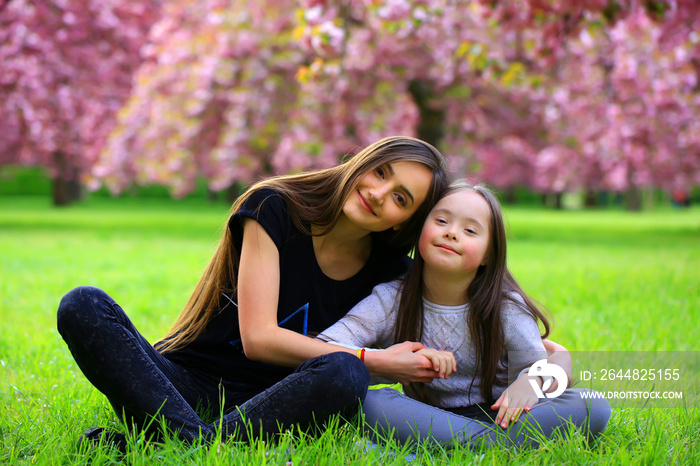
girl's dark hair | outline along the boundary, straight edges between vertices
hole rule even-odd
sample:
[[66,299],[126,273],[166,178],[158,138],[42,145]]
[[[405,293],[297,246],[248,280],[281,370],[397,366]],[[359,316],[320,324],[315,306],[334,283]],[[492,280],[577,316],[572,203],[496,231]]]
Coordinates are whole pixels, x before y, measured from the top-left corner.
[[[494,402],[492,390],[495,385],[505,385],[506,381],[500,376],[499,367],[504,355],[505,343],[501,317],[501,312],[504,301],[510,301],[511,305],[519,306],[541,321],[544,327],[543,339],[549,335],[549,323],[543,312],[544,308],[526,295],[509,271],[506,262],[506,233],[500,203],[492,192],[484,185],[480,184],[473,186],[462,179],[449,185],[443,197],[463,189],[474,191],[483,197],[489,206],[491,217],[489,228],[489,243],[486,255],[486,264],[479,267],[475,276],[465,291],[465,297],[470,306],[467,315],[469,334],[477,351],[476,358],[477,371],[481,378],[480,390],[483,397],[489,403]],[[418,341],[422,338],[424,317],[423,301],[424,291],[422,277],[424,262],[416,246],[413,266],[407,274],[403,284],[393,342]],[[518,301],[518,295],[522,298],[523,302]]]
[[321,235],[330,232],[336,224],[341,214],[344,203],[364,175],[387,163],[413,161],[427,166],[432,171],[432,182],[425,200],[407,222],[399,229],[373,233],[373,241],[389,244],[393,247],[408,253],[428,214],[447,187],[449,178],[445,159],[438,150],[426,142],[411,137],[395,136],[377,141],[335,167],[301,174],[274,177],[256,183],[234,202],[224,229],[223,237],[214,255],[181,314],[171,330],[158,345],[159,351],[164,352],[175,350],[188,344],[203,332],[210,319],[217,312],[222,293],[231,296],[235,294],[240,253],[235,246],[228,225],[231,216],[237,213],[251,194],[262,189],[272,189],[280,193],[286,200],[293,220],[299,229],[311,235],[310,224],[322,227]]

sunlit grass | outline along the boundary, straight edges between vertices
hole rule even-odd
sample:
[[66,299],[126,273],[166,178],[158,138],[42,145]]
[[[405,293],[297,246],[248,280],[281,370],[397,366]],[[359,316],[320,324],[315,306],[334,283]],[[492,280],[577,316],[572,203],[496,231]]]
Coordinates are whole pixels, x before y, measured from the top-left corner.
[[[55,328],[55,313],[60,297],[74,286],[88,284],[103,288],[118,301],[150,342],[163,335],[180,311],[215,248],[228,211],[227,205],[196,200],[174,201],[159,199],[98,199],[68,208],[54,209],[45,198],[0,196],[0,443],[0,463],[109,464],[119,459],[108,449],[79,450],[76,446],[77,435],[89,426],[98,425],[122,430],[105,398],[84,379]],[[552,338],[574,351],[613,350],[675,350],[700,351],[697,335],[700,300],[700,210],[669,210],[635,213],[617,211],[561,212],[507,207],[506,212],[510,227],[509,264],[526,291],[549,308],[553,318]],[[615,410],[603,440],[589,447],[580,435],[563,442],[551,442],[536,450],[515,451],[503,448],[447,451],[432,446],[364,448],[357,425],[331,428],[320,438],[285,434],[276,445],[231,443],[211,446],[188,446],[172,439],[161,445],[148,444],[142,436],[131,435],[128,464],[271,464],[404,463],[406,454],[416,454],[415,463],[448,464],[479,463],[583,463],[691,464],[700,462],[700,418],[697,400],[689,400],[691,409]]]

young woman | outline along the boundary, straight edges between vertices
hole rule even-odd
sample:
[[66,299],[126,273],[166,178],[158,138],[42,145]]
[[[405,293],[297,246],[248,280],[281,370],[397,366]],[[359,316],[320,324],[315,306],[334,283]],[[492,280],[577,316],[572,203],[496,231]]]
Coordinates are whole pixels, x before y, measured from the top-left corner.
[[[487,440],[519,444],[536,442],[538,436],[550,437],[555,431],[570,422],[594,435],[603,431],[610,415],[610,407],[605,399],[585,400],[579,390],[569,389],[556,398],[537,399],[526,369],[548,356],[536,321],[541,321],[547,335],[550,329],[546,319],[532,300],[522,291],[506,266],[506,237],[500,206],[496,198],[483,186],[472,186],[462,181],[452,185],[430,213],[422,230],[412,268],[404,279],[377,286],[370,295],[334,325],[320,334],[319,339],[360,348],[376,345],[386,347],[397,341],[420,341],[427,347],[418,351],[430,359],[441,376],[430,383],[410,383],[404,386],[406,396],[392,389],[370,390],[362,406],[368,425],[378,427],[381,433],[394,430],[399,440],[428,439],[440,442]],[[570,359],[566,351],[549,360],[561,364],[570,373]],[[513,383],[506,387],[508,373],[517,375]],[[533,377],[540,387],[549,380]],[[565,349],[548,341],[549,349]],[[556,381],[547,391],[553,392],[557,387]],[[374,352],[361,350],[367,357]]]
[[[377,285],[406,271],[408,251],[425,217],[448,184],[444,157],[430,145],[409,137],[393,137],[377,141],[337,167],[310,173],[279,177],[256,183],[234,204],[221,243],[175,325],[163,340],[152,346],[138,333],[120,306],[99,288],[78,287],[63,297],[58,310],[58,328],[84,375],[106,396],[118,414],[138,427],[146,426],[157,415],[184,440],[211,439],[220,424],[224,435],[273,434],[294,425],[304,429],[320,424],[333,413],[352,413],[366,393],[370,372],[405,382],[430,380],[437,375],[427,358],[413,353],[423,346],[417,343],[402,343],[361,361],[351,352],[304,336],[317,333],[338,320]],[[93,440],[109,433],[93,428],[84,435]],[[215,424],[210,422],[221,412],[226,413]]]

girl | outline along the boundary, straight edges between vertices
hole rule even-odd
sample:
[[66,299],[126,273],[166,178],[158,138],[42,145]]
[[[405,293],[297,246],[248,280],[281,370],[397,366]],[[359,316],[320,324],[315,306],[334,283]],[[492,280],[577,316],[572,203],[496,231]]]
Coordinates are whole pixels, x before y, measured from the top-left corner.
[[[417,343],[404,343],[360,361],[349,351],[304,336],[333,324],[380,283],[405,272],[409,247],[431,208],[448,184],[443,156],[427,143],[408,137],[392,137],[378,141],[335,168],[258,182],[234,204],[220,245],[171,332],[152,347],[134,327],[122,309],[104,291],[91,287],[78,287],[63,297],[58,310],[58,328],[83,373],[108,399],[119,416],[141,428],[157,414],[184,440],[211,439],[215,432],[212,413],[228,413],[218,420],[224,435],[247,435],[243,418],[251,422],[253,435],[276,433],[294,424],[304,429],[322,422],[333,413],[351,413],[365,394],[370,374],[380,374],[401,382],[428,381],[437,375],[427,358],[413,353],[423,346]],[[96,427],[83,434],[89,439],[121,439]]]
[[[526,373],[532,364],[547,357],[536,320],[542,321],[547,336],[549,329],[548,322],[534,303],[520,288],[507,268],[505,231],[499,202],[483,185],[472,186],[462,180],[452,185],[430,213],[421,232],[413,266],[403,280],[380,285],[341,320],[320,335],[320,339],[362,348],[373,345],[387,347],[393,342],[408,340],[421,341],[427,347],[419,351],[430,359],[441,376],[430,383],[411,383],[404,386],[407,397],[392,389],[370,390],[362,406],[369,426],[376,425],[380,431],[390,432],[394,429],[399,440],[406,441],[412,438],[429,439],[440,442],[485,440],[490,442],[503,440],[517,444],[534,441],[525,436],[535,430],[548,437],[569,421],[595,435],[605,428],[610,412],[607,401],[602,399],[586,401],[577,390],[568,390],[556,398],[538,399]],[[504,377],[507,366],[511,371],[525,369],[506,390]],[[519,418],[522,410],[526,412],[521,418],[530,429],[504,429]],[[552,358],[570,371],[567,351]],[[547,342],[551,349],[564,349],[558,345]],[[539,386],[548,381],[534,377]],[[493,421],[502,428],[493,428]],[[555,383],[548,390],[555,391]]]

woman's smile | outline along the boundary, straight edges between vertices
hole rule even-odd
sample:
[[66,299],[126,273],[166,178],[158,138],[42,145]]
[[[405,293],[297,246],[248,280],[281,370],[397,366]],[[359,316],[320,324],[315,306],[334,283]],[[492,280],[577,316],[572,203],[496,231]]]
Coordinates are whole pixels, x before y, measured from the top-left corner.
[[370,204],[358,189],[358,194],[359,202],[362,208],[372,215],[377,216],[376,212],[374,210]]

